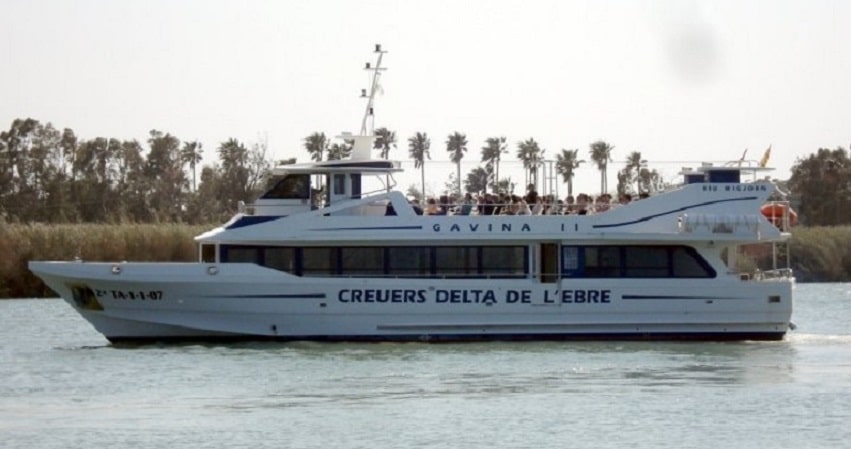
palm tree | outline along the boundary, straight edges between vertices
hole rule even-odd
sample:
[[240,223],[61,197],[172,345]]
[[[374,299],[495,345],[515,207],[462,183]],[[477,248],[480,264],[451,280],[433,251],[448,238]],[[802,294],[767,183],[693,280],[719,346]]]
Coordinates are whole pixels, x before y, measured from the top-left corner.
[[184,164],[188,164],[192,173],[192,190],[197,192],[196,183],[196,165],[201,162],[203,152],[201,143],[197,141],[185,142],[180,154],[181,162]]
[[[383,159],[389,159],[389,152],[391,148],[396,149],[397,148],[396,141],[396,135],[394,131],[390,131],[385,126],[376,130],[375,131],[375,138],[373,145],[374,149],[380,150],[380,157]],[[389,174],[385,176],[385,184],[389,190],[390,182],[390,176]]]
[[423,198],[425,198],[425,186],[424,163],[426,158],[430,160],[430,155],[429,151],[430,147],[430,140],[425,132],[417,132],[416,134],[408,139],[409,145],[409,156],[415,161],[415,168],[421,168],[421,183]]
[[537,177],[538,167],[542,164],[544,151],[539,146],[537,142],[532,138],[522,142],[518,142],[518,149],[517,156],[523,163],[524,169],[528,170],[527,184],[533,184],[537,186]]
[[590,155],[591,159],[597,166],[601,174],[601,194],[606,193],[607,189],[607,165],[610,160],[612,162],[611,151],[615,148],[604,141],[600,140],[590,144]]
[[491,184],[495,190],[499,179],[499,163],[501,159],[501,155],[507,153],[506,137],[491,137],[486,139],[486,145],[481,150],[482,162],[486,162],[486,168],[488,172],[489,178],[493,178]]
[[397,149],[396,140],[396,136],[394,131],[391,131],[384,127],[375,130],[375,134],[376,138],[373,143],[374,149],[380,150],[380,157],[383,159],[388,159],[390,149]]
[[461,172],[460,163],[467,149],[467,140],[465,135],[456,131],[448,136],[446,143],[446,148],[450,155],[451,161],[457,165],[457,174],[456,178],[457,182],[457,194],[460,195],[462,191],[461,188]]
[[343,144],[337,143],[331,144],[327,149],[327,155],[326,160],[341,160],[345,158],[349,157],[352,151],[352,146],[346,142],[342,143]]
[[490,178],[490,174],[487,169],[481,167],[477,167],[468,172],[466,179],[464,182],[465,186],[465,191],[473,193],[478,192],[486,191],[488,182]]
[[322,161],[323,155],[327,150],[329,146],[329,142],[324,133],[315,132],[304,139],[304,146],[310,155],[312,160],[316,162]]
[[634,180],[636,183],[636,194],[639,190],[638,187],[638,182],[639,172],[642,165],[642,157],[641,152],[634,151],[629,154],[626,162],[627,182],[631,183]]
[[567,184],[568,196],[573,196],[573,188],[572,181],[575,175],[574,171],[578,168],[580,164],[586,162],[583,160],[578,160],[578,149],[570,150],[562,149],[560,154],[557,155],[556,169],[558,173],[562,175],[564,182]]

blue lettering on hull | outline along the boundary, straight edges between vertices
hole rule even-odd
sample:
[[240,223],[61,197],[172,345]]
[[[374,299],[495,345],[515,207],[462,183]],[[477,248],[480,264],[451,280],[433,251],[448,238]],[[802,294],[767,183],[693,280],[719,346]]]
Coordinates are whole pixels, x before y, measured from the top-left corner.
[[402,303],[421,304],[425,303],[444,304],[480,304],[489,306],[497,303],[512,304],[612,304],[612,291],[607,289],[582,289],[549,291],[545,290],[540,294],[535,295],[532,290],[517,290],[511,289],[503,290],[481,289],[436,289],[432,290],[420,289],[342,289],[337,294],[338,302],[348,304],[397,304]]

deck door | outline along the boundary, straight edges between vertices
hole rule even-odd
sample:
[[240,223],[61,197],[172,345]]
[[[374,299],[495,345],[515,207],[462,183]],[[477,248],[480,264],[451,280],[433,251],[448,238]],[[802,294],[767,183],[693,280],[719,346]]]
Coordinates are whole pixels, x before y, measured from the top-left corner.
[[558,243],[540,243],[539,260],[539,278],[542,283],[553,283],[557,282],[559,278],[558,255]]

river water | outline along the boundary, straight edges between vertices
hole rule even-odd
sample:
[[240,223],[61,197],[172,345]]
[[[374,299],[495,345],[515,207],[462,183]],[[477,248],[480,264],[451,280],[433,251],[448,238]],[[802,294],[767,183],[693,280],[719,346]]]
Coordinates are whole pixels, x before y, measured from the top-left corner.
[[257,343],[218,345],[156,345],[114,348],[61,300],[0,300],[0,447],[5,448],[407,448],[541,448],[545,447],[704,448],[770,447],[793,448],[848,447],[851,430],[851,284],[804,284],[796,286],[795,330],[782,342],[705,343],[550,342],[445,344]]

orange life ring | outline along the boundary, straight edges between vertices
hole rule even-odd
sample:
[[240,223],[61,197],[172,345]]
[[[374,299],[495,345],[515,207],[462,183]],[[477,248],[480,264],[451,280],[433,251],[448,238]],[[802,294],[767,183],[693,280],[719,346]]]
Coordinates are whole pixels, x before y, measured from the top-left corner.
[[784,216],[788,213],[790,226],[795,225],[797,221],[797,213],[786,204],[776,203],[770,203],[762,206],[760,210],[763,216],[765,216],[771,223],[776,225],[781,224]]

